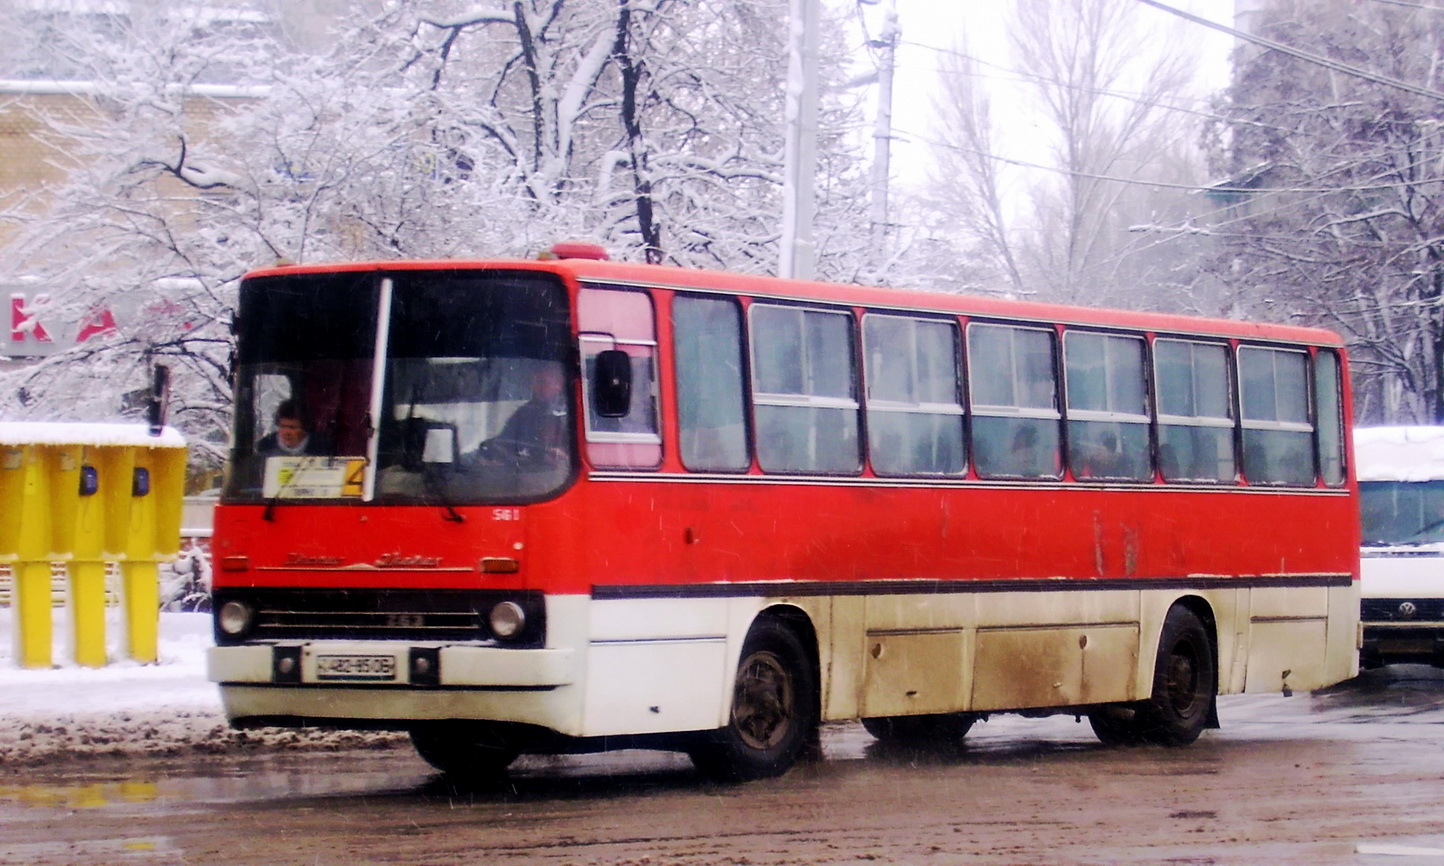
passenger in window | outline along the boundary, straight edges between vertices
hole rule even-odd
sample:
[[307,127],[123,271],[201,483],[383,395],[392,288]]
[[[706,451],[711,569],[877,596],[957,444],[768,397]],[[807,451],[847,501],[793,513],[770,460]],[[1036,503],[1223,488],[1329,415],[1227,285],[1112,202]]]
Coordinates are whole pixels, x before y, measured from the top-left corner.
[[1080,476],[1086,478],[1109,478],[1128,477],[1132,474],[1127,470],[1125,458],[1119,447],[1117,435],[1111,431],[1103,431],[1097,436],[1096,440],[1085,447],[1083,464],[1078,471]]
[[554,464],[567,460],[568,411],[565,396],[565,377],[559,365],[549,364],[538,369],[533,375],[531,383],[532,397],[517,409],[507,421],[498,435],[481,444],[479,451],[482,461],[493,463],[515,460],[524,464]]
[[1313,460],[1311,452],[1306,447],[1288,447],[1281,453],[1279,462],[1286,481],[1291,484],[1308,485],[1314,482]]
[[1039,436],[1037,428],[1029,423],[1016,428],[1011,444],[1008,463],[1010,474],[1027,477],[1039,477],[1056,475],[1056,456],[1046,451],[1039,443]]
[[301,413],[296,401],[287,399],[281,403],[274,416],[276,430],[260,439],[256,447],[257,453],[266,456],[322,456],[332,454],[333,448],[325,437],[310,430]]

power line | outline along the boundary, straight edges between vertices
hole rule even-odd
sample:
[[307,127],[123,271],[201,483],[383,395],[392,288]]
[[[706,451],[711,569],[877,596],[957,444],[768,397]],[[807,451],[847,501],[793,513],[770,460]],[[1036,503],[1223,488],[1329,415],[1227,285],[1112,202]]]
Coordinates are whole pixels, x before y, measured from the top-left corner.
[[1075,177],[1157,188],[1244,194],[1252,195],[1285,193],[1308,194],[1329,194],[1355,192],[1375,192],[1396,189],[1403,185],[1412,187],[1444,183],[1444,177],[1426,178],[1404,182],[1383,183],[1358,186],[1265,188],[1237,187],[1142,180],[1135,178],[1084,172],[1007,157],[914,134],[913,137],[926,142],[933,147],[981,156],[987,159],[1024,168],[1036,169]]
[[[985,66],[1007,74],[1008,78],[982,73],[965,72],[961,74],[975,75],[986,80],[1011,80],[1020,83],[1043,83],[1079,92],[1114,98],[1142,105],[1194,115],[1206,119],[1222,120],[1218,115],[1168,102],[1146,99],[1140,94],[1093,87],[1085,87],[1053,77],[1004,66],[961,51],[903,39],[902,44],[925,49]],[[940,65],[932,70],[942,75],[959,74],[953,70]],[[1194,102],[1208,103],[1208,97],[1190,97]]]
[[[1188,108],[1175,102],[1145,99],[1141,95],[1098,88],[1087,88],[1050,76],[1010,68],[961,51],[904,40],[903,44],[926,49],[1000,71],[1007,74],[1012,81],[1019,83],[1037,83],[1100,95],[1200,118],[1205,121],[1211,121],[1229,125],[1241,125],[1288,134],[1294,133],[1296,129],[1255,119]],[[969,75],[990,81],[1009,80],[993,74],[946,68],[940,65],[933,70],[942,76]],[[1334,154],[1340,158],[1348,158],[1360,163],[1375,159],[1386,159],[1393,151],[1387,148],[1380,152],[1372,154]],[[1395,2],[1395,0],[1376,0],[1376,2]],[[1201,103],[1207,98],[1194,98]]]
[[1137,0],[1139,2],[1197,24],[1231,35],[1236,38],[1339,72],[1436,100],[1444,101],[1444,93],[1379,74],[1308,52],[1243,31],[1223,25],[1154,0]]
[[1408,2],[1408,0],[1373,0],[1375,2],[1407,8],[1419,9],[1427,11],[1444,12],[1444,7],[1424,4],[1415,2]]

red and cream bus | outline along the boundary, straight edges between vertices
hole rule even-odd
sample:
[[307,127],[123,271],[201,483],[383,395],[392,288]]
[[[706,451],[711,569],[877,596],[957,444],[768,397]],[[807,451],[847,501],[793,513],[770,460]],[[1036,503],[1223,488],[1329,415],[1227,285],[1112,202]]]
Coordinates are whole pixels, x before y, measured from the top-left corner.
[[[821,721],[860,719],[879,738],[957,736],[993,712],[1086,714],[1102,741],[1187,744],[1216,722],[1215,694],[1315,689],[1355,675],[1358,661],[1358,507],[1348,452],[1346,364],[1339,337],[1320,330],[825,284],[610,262],[598,250],[570,244],[544,260],[395,262],[272,268],[244,278],[237,316],[235,451],[214,528],[216,643],[208,662],[232,724],[407,729],[425,759],[451,774],[499,773],[519,754],[643,746],[687,751],[707,774],[747,779],[783,772],[812,741]],[[283,449],[269,433],[277,422],[291,431]]]

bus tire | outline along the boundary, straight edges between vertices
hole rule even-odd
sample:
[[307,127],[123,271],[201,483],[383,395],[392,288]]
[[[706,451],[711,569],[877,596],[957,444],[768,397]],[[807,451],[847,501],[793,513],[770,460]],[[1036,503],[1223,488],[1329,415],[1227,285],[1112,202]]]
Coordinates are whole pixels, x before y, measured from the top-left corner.
[[1099,741],[1108,746],[1131,746],[1140,745],[1145,742],[1139,717],[1139,704],[1119,704],[1095,707],[1088,712],[1088,719],[1093,730]]
[[1208,630],[1193,612],[1182,606],[1174,606],[1166,617],[1160,636],[1152,693],[1149,700],[1134,703],[1097,706],[1088,712],[1089,722],[1099,740],[1107,746],[1153,745],[1184,746],[1195,742],[1212,717],[1217,690],[1214,646]]
[[921,743],[950,743],[960,741],[964,738],[978,719],[974,713],[946,713],[942,714],[862,718],[861,722],[866,731],[881,742],[892,744]]
[[1161,631],[1151,699],[1143,704],[1139,711],[1140,732],[1144,741],[1154,745],[1181,746],[1192,744],[1210,721],[1217,692],[1217,680],[1214,647],[1208,630],[1195,613],[1182,606],[1176,606],[1169,611]]
[[414,727],[409,732],[416,751],[430,765],[453,779],[470,782],[483,782],[500,777],[518,756],[520,752],[482,722],[473,724],[446,722]]
[[688,751],[695,766],[707,777],[721,781],[744,781],[779,776],[792,766],[816,737],[819,718],[817,675],[800,640],[788,626],[774,620],[762,620],[753,627],[744,644],[734,682],[728,725],[708,734]]

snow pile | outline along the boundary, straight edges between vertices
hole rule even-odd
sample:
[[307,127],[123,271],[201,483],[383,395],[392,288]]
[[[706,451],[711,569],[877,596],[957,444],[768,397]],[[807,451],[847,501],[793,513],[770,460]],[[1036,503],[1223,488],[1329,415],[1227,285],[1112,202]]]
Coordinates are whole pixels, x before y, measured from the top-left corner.
[[1444,480],[1444,427],[1420,426],[1395,426],[1391,427],[1359,428],[1354,429],[1354,443],[1358,477],[1360,481],[1389,481],[1416,482]]
[[[295,749],[389,748],[408,744],[403,734],[280,730],[236,731],[229,728],[223,716],[217,687],[206,679],[204,654],[211,641],[209,614],[162,613],[158,663],[150,666],[122,660],[100,669],[77,668],[69,660],[69,634],[65,608],[55,608],[55,668],[42,670],[17,668],[13,651],[15,632],[11,609],[0,608],[0,755],[0,768],[63,759],[108,756],[231,754],[240,751]],[[119,655],[112,640],[112,657]],[[111,635],[119,632],[111,622]]]
[[74,445],[186,448],[185,438],[175,429],[170,427],[162,428],[159,435],[151,435],[147,427],[139,424],[72,422],[12,422],[0,421],[0,444],[13,445]]

